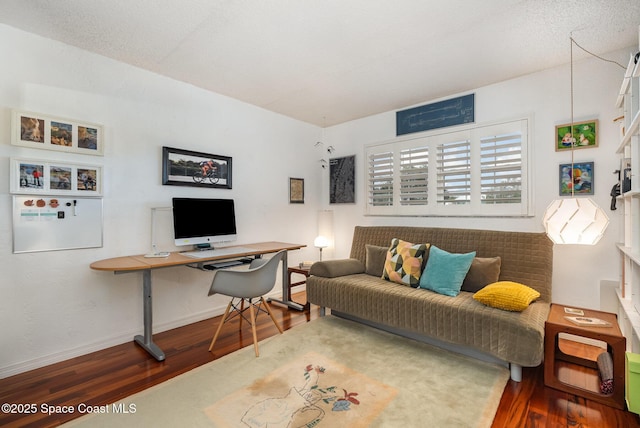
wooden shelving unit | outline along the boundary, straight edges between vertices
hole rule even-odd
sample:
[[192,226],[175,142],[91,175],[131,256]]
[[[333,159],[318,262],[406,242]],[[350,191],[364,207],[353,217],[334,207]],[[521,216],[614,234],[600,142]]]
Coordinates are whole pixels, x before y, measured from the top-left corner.
[[[617,293],[619,303],[618,312],[618,322],[623,333],[627,339],[627,349],[633,352],[640,353],[640,61],[636,61],[636,52],[631,53],[628,65],[616,101],[616,105],[621,111],[623,118],[621,125],[621,139],[616,152],[621,156],[621,160],[630,159],[631,175],[631,190],[618,197],[617,201],[623,226],[620,241],[617,247],[621,255],[621,275],[620,286]],[[640,26],[639,28],[639,47],[640,45]]]

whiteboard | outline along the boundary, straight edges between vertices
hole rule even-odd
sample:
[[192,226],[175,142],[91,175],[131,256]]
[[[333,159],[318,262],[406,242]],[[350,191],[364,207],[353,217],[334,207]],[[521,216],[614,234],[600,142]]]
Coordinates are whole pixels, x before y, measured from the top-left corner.
[[13,199],[13,252],[17,253],[103,247],[103,198],[66,197],[31,195],[15,195]]

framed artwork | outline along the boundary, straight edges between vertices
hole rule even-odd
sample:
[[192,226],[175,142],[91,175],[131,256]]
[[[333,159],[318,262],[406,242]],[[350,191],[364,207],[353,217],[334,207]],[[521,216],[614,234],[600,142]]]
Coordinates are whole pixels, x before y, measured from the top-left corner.
[[304,203],[304,179],[300,178],[289,178],[289,203]]
[[396,112],[396,135],[398,136],[406,134],[471,123],[475,123],[475,93],[466,95],[404,110]]
[[102,167],[97,165],[77,164],[71,164],[46,160],[21,159],[11,158],[10,190],[14,194],[33,194],[102,196]]
[[223,156],[168,147],[163,147],[162,174],[162,185],[168,185],[191,186],[214,188],[221,188],[232,189],[232,158],[227,156]]
[[12,114],[12,144],[20,146],[67,152],[88,154],[102,156],[104,152],[103,129],[102,125],[61,118],[53,117],[37,113],[14,110]]
[[[587,121],[575,123],[573,125],[573,137],[575,140],[574,149],[598,147],[598,120],[595,119]],[[556,151],[569,150],[572,148],[571,143],[571,124],[562,125],[556,126]]]
[[355,155],[345,157],[330,159],[329,164],[330,172],[330,204],[339,203],[355,203]]
[[594,190],[593,186],[594,178],[594,162],[585,162],[575,163],[572,164],[560,164],[559,169],[559,196],[584,195],[594,195]]

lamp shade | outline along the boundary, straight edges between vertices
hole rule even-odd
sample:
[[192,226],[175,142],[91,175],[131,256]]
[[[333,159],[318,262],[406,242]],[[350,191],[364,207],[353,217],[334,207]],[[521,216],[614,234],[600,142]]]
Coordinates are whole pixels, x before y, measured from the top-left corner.
[[321,249],[323,248],[327,248],[329,245],[329,241],[326,237],[322,236],[319,236],[315,238],[314,242],[314,246]]
[[543,222],[546,232],[551,240],[557,244],[570,244],[593,245],[598,242],[609,224],[609,220],[607,216],[598,205],[588,198],[568,198],[553,201],[546,210],[544,215]]

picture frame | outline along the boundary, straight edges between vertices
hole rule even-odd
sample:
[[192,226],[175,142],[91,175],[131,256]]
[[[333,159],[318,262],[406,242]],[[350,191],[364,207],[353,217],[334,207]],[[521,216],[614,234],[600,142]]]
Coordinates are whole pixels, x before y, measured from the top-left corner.
[[293,178],[289,177],[289,203],[293,204],[297,203],[304,204],[304,179],[300,178]]
[[98,156],[104,156],[104,130],[102,125],[65,118],[50,116],[39,113],[17,110],[12,110],[12,136],[11,141],[12,145],[64,152],[88,154]]
[[217,188],[232,189],[232,158],[228,156],[224,156],[169,147],[162,147],[162,184],[167,185],[190,186],[212,188]]
[[428,104],[396,112],[396,136],[454,126],[472,123],[475,123],[475,93],[465,95]]
[[330,184],[329,199],[330,204],[347,203],[355,203],[355,155],[331,159],[330,158],[329,165]]
[[[573,145],[573,149],[581,149],[598,147],[598,119],[593,119],[581,122],[575,122],[573,125],[573,136],[575,139],[575,144]],[[571,124],[564,124],[555,126],[556,143],[555,150],[558,151],[571,150],[572,146],[570,142],[571,130]]]
[[559,196],[584,195],[594,195],[594,162],[574,162],[573,164],[569,163],[559,165]]
[[10,193],[15,194],[23,194],[85,196],[89,197],[96,196],[102,196],[103,182],[102,166],[91,164],[69,163],[55,161],[19,158],[11,158],[10,167]]

